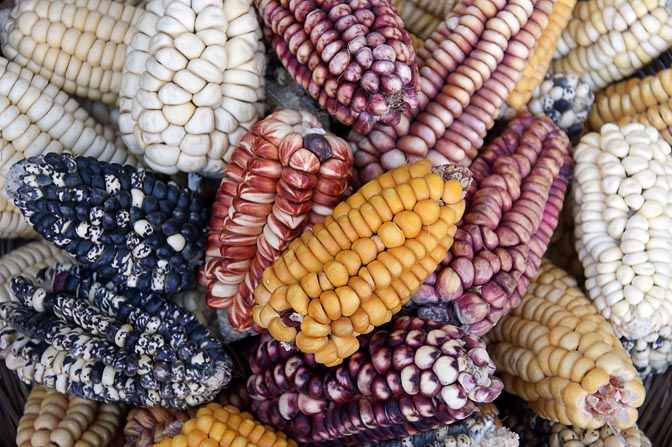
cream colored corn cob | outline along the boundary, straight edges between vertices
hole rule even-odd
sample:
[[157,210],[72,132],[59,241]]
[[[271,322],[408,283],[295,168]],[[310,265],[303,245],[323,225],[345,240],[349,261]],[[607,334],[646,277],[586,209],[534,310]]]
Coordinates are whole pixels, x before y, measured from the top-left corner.
[[613,82],[618,81],[630,75],[657,57],[672,45],[672,12],[667,5],[667,0],[628,1],[624,0],[588,0],[577,3],[570,20],[557,45],[554,60],[551,65],[552,70],[576,74],[594,90],[602,88]]
[[68,93],[112,104],[116,101],[121,84],[122,66],[124,62],[127,47],[135,30],[134,24],[144,9],[111,0],[20,0],[0,26],[0,41],[5,57],[43,76]]
[[598,428],[608,423],[620,430],[631,428],[637,420],[637,408],[643,403],[645,391],[641,380],[611,327],[578,288],[574,279],[561,269],[544,260],[537,276],[531,283],[519,307],[506,317],[485,337],[489,352],[501,374],[506,390],[528,401],[533,410],[544,418],[582,428]]

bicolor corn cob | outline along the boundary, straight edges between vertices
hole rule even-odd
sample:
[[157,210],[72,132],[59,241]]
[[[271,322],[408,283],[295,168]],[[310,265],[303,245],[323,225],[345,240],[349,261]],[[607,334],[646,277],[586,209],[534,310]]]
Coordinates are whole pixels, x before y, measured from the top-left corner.
[[[92,119],[87,112],[80,107],[76,101],[45,78],[0,57],[0,188],[4,187],[7,170],[15,163],[27,157],[44,153],[70,151],[76,154],[96,156],[103,161],[110,161],[137,164],[137,160],[130,154],[116,138],[112,130],[106,129]],[[17,209],[2,191],[0,197],[0,238],[15,238],[35,236],[35,233]]]
[[322,221],[350,192],[354,175],[352,167],[352,152],[347,142],[323,130],[318,120],[312,114],[281,109],[254,125],[235,150],[225,172],[213,205],[205,264],[200,274],[200,283],[208,287],[207,303],[214,308],[228,308],[228,317],[233,329],[243,331],[253,326],[252,309],[254,305],[253,289],[258,285],[264,271],[304,229]]
[[469,184],[469,174],[463,169],[445,166],[433,172],[428,160],[397,168],[366,184],[334,209],[334,213],[289,244],[289,248],[263,272],[261,282],[254,290],[256,305],[253,310],[254,321],[281,342],[294,343],[302,352],[315,354],[316,362],[333,366],[354,353],[360,347],[356,336],[370,332],[376,327],[390,321],[444,257],[453,240],[455,225],[464,211],[463,188]]
[[262,18],[265,32],[280,60],[297,82],[336,119],[364,134],[368,133],[376,122],[397,123],[402,111],[416,106],[419,81],[413,46],[400,18],[387,0],[358,0],[350,1],[302,0],[290,3],[284,0],[255,0],[256,4]]
[[468,166],[476,156],[486,134],[494,122],[520,75],[532,50],[540,37],[553,7],[553,0],[525,0],[514,2],[496,0],[475,3],[469,2],[459,3],[428,39],[416,58],[420,70],[421,90],[418,96],[418,109],[403,114],[399,123],[393,126],[379,123],[366,137],[352,132],[348,139],[359,147],[355,155],[355,166],[361,179],[367,181],[380,175],[385,171],[407,162],[428,158],[435,166],[451,162]]
[[656,0],[631,2],[623,0],[589,0],[576,3],[571,18],[556,47],[555,58],[550,66],[552,70],[576,74],[595,91],[630,75],[654,59],[672,45],[672,14],[665,0]]
[[118,104],[120,109],[119,128],[124,141],[131,151],[144,157],[144,161],[155,171],[171,174],[179,172],[197,172],[207,176],[220,178],[235,146],[263,113],[265,60],[261,29],[251,0],[224,0],[200,2],[185,0],[152,0],[146,6],[146,12],[138,19],[137,32],[129,44],[123,67],[123,75]]
[[[575,232],[576,248],[586,276],[585,288],[599,312],[612,323],[617,334],[637,344],[638,339],[649,343],[658,341],[659,347],[672,347],[672,270],[672,239],[670,235],[670,223],[672,219],[672,160],[670,146],[654,128],[636,122],[622,126],[605,124],[599,133],[593,132],[584,136],[574,150],[575,167],[573,185],[573,211],[576,227]],[[636,366],[646,368],[646,359],[639,357]],[[665,355],[672,358],[672,352]]]
[[550,117],[555,124],[571,138],[579,136],[584,130],[584,123],[587,119],[594,101],[594,95],[587,84],[580,81],[576,75],[566,75],[561,72],[547,74],[542,82],[531,94],[527,109],[535,115],[544,114]]
[[395,317],[390,327],[362,337],[359,351],[335,368],[327,368],[317,362],[314,355],[285,349],[281,343],[264,334],[250,360],[253,373],[248,382],[248,389],[253,400],[253,409],[262,422],[281,427],[299,443],[313,445],[359,445],[385,441],[431,430],[467,417],[479,406],[490,402],[499,395],[503,384],[494,375],[494,365],[488,356],[484,344],[479,338],[465,333],[453,326],[412,317]]
[[518,435],[503,426],[495,414],[483,410],[487,405],[476,409],[473,414],[463,420],[449,425],[445,425],[433,430],[416,434],[399,439],[369,444],[365,447],[519,447]]
[[16,447],[55,446],[64,447],[107,446],[115,436],[120,425],[124,410],[122,405],[101,403],[72,395],[63,394],[53,390],[47,389],[39,385],[34,385],[26,401],[24,412],[19,424],[16,439]]
[[557,129],[548,117],[534,117],[526,112],[511,120],[505,129],[482,150],[471,166],[474,181],[467,195],[464,216],[454,237],[455,241],[437,270],[425,282],[413,296],[412,301],[421,308],[416,311],[422,317],[454,324],[471,333],[483,335],[504,315],[519,305],[528,283],[535,274],[557,224],[571,170],[570,145],[566,135]]
[[241,411],[236,407],[229,405],[223,406],[216,403],[210,403],[198,409],[195,417],[185,422],[182,426],[181,433],[171,438],[166,438],[153,445],[157,447],[233,447],[250,445],[261,447],[297,447],[296,442],[288,438],[283,432],[275,430],[256,421],[250,413]]
[[609,85],[606,89],[597,92],[594,106],[590,115],[590,125],[593,130],[599,130],[604,123],[614,123],[621,125],[636,122],[655,127],[668,144],[672,142],[672,68],[667,68],[655,74],[641,79],[635,78]]
[[528,402],[533,410],[543,418],[582,428],[594,429],[609,424],[620,430],[631,428],[637,420],[637,409],[644,401],[644,385],[607,320],[603,318],[578,288],[574,279],[545,259],[537,276],[531,283],[521,305],[501,320],[485,338],[490,353],[504,382],[507,391],[519,396]]
[[453,0],[391,0],[391,4],[395,6],[401,19],[403,20],[405,28],[408,32],[417,36],[422,40],[428,38],[431,34],[454,8],[459,1]]
[[17,332],[11,336],[5,336],[0,342],[7,367],[28,383],[37,383],[64,393],[71,393],[89,399],[145,406],[184,407],[209,401],[230,380],[232,362],[218,341],[188,312],[156,295],[129,290],[122,294],[91,279],[91,272],[83,268],[58,267],[55,271],[45,273],[45,284],[48,289],[37,287],[24,277],[16,276],[12,279],[12,290],[17,300],[0,305],[0,318]]
[[110,0],[20,0],[4,20],[0,20],[0,42],[4,56],[35,73],[43,76],[55,85],[70,94],[114,104],[117,98],[122,81],[122,68],[127,47],[135,30],[135,25],[143,9]]
[[74,157],[68,154],[49,154],[23,160],[13,166],[9,173],[6,188],[7,193],[38,233],[73,255],[79,262],[86,263],[102,278],[131,287],[158,292],[172,293],[192,287],[196,278],[196,268],[202,261],[202,255],[207,243],[207,213],[198,197],[189,189],[180,187],[172,181],[167,182],[151,172],[114,163],[104,163],[90,157]]
[[542,84],[554,54],[556,46],[571,17],[576,0],[556,0],[553,5],[553,9],[548,18],[548,22],[522,71],[521,75],[506,100],[507,104],[517,111],[522,111],[533,96],[533,91]]

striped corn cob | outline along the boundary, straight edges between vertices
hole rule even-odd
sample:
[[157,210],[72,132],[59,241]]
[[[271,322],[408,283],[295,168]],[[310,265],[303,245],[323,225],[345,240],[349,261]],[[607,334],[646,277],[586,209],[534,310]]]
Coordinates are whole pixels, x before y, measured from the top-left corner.
[[304,229],[322,221],[344,197],[350,193],[354,175],[352,167],[352,152],[347,142],[323,130],[318,120],[312,114],[281,109],[254,125],[235,150],[227,167],[213,204],[205,265],[200,273],[200,283],[208,287],[207,302],[213,308],[228,308],[228,317],[233,329],[243,331],[253,326],[252,309],[254,302],[252,292],[259,283],[263,272]]
[[518,435],[502,426],[495,414],[479,411],[483,409],[478,407],[472,415],[461,421],[432,430],[420,433],[399,439],[369,444],[366,447],[519,447]]
[[[575,167],[573,185],[573,213],[576,226],[575,232],[576,248],[586,276],[585,288],[600,313],[610,321],[618,335],[625,338],[626,347],[642,351],[633,359],[644,374],[653,366],[648,363],[649,346],[655,350],[672,348],[672,270],[672,239],[669,232],[672,215],[672,162],[670,145],[662,139],[657,130],[638,123],[623,125],[604,124],[599,133],[593,132],[584,136],[574,150]],[[672,351],[655,355],[656,370],[660,371],[671,363],[660,365],[661,360],[672,361]]]
[[412,317],[395,317],[390,327],[362,337],[359,351],[336,368],[326,368],[318,363],[315,356],[285,349],[281,344],[266,334],[262,335],[258,348],[253,351],[250,361],[253,373],[247,383],[253,402],[253,409],[261,421],[283,429],[300,443],[316,446],[359,445],[385,441],[431,430],[467,417],[479,406],[492,401],[502,390],[502,382],[493,376],[494,366],[486,352],[484,343],[476,337],[465,333],[453,326]]
[[456,325],[471,333],[482,335],[513,308],[519,305],[528,283],[535,274],[556,227],[571,170],[570,145],[566,135],[558,130],[547,117],[535,117],[527,113],[519,115],[507,124],[506,129],[481,151],[471,167],[474,181],[467,195],[465,212],[447,256],[413,296],[413,303],[420,307],[416,311],[419,316]]
[[404,29],[403,23],[387,0],[303,0],[292,2],[273,0],[254,0],[264,23],[264,31],[280,60],[297,82],[336,119],[364,134],[368,133],[376,122],[397,123],[402,111],[416,106],[419,80],[414,58],[415,54],[410,38]]
[[198,197],[189,189],[180,187],[173,182],[166,182],[151,172],[114,163],[103,163],[91,157],[74,157],[68,154],[48,154],[43,156],[29,158],[14,165],[9,173],[6,191],[38,233],[73,255],[79,262],[86,263],[102,278],[131,287],[158,292],[172,293],[190,288],[195,281],[195,269],[202,261],[201,257],[207,242],[207,213]]
[[70,393],[89,399],[145,406],[156,406],[181,408],[209,401],[231,378],[231,360],[217,340],[188,312],[156,295],[129,290],[122,294],[91,279],[91,272],[82,268],[59,267],[44,275],[47,289],[35,286],[24,277],[16,276],[12,278],[12,290],[17,300],[0,305],[0,318],[18,333],[13,340],[6,337],[0,340],[1,353],[8,368],[16,372],[23,381],[40,384],[63,393]]
[[114,104],[117,99],[122,80],[122,68],[127,47],[135,30],[135,25],[143,10],[111,0],[21,0],[0,23],[0,42],[4,56],[35,73],[43,76],[55,85],[70,94]]
[[7,238],[34,237],[35,233],[19,211],[3,192],[7,170],[15,163],[27,157],[44,153],[70,151],[76,154],[96,156],[103,161],[110,161],[137,164],[135,157],[130,154],[116,138],[113,131],[104,128],[95,122],[83,108],[72,98],[53,84],[49,83],[45,78],[0,57],[0,211],[0,237]]
[[554,54],[556,46],[571,17],[576,0],[556,0],[553,5],[553,9],[548,19],[548,23],[544,28],[542,34],[532,52],[523,69],[520,77],[506,100],[507,104],[517,111],[522,111],[533,96],[533,91],[542,84]]
[[463,169],[447,166],[433,172],[428,160],[397,168],[366,184],[334,209],[334,213],[290,243],[287,250],[263,272],[261,282],[253,291],[257,305],[252,309],[255,322],[280,341],[295,344],[302,352],[314,353],[317,362],[331,366],[339,363],[358,349],[357,335],[369,333],[373,328],[389,321],[409,299],[414,292],[444,257],[453,240],[455,225],[464,211],[463,188],[469,185],[469,174]]
[[426,39],[439,25],[454,8],[458,1],[454,0],[391,0],[391,4],[395,6],[401,19],[403,20],[405,28],[408,32],[418,36],[422,40]]
[[146,6],[146,10],[138,20],[136,33],[128,47],[124,63],[118,105],[120,110],[119,127],[123,140],[132,152],[142,156],[147,165],[156,171],[171,174],[179,172],[196,172],[209,177],[220,178],[235,146],[263,113],[265,57],[260,26],[251,0],[225,0],[200,2],[152,0]]
[[113,439],[120,425],[124,410],[122,406],[114,404],[105,404],[72,395],[62,394],[56,391],[45,388],[39,385],[34,385],[27,399],[23,415],[20,421],[16,438],[17,447],[56,446],[62,447],[71,446],[83,447],[88,446],[107,446]]
[[603,88],[632,74],[655,58],[672,45],[672,14],[665,0],[638,1],[632,2],[621,0],[589,0],[576,3],[571,18],[556,47],[555,57],[551,65],[552,70],[576,74],[594,90]]
[[527,401],[533,410],[543,418],[580,428],[593,429],[609,424],[620,430],[631,428],[637,420],[637,409],[644,401],[644,385],[610,325],[576,286],[576,281],[563,271],[544,259],[537,276],[531,283],[521,305],[508,316],[502,319],[485,338],[488,348],[507,390]]
[[249,412],[242,412],[236,407],[229,405],[223,406],[216,403],[210,403],[198,409],[195,417],[185,422],[182,426],[182,433],[170,438],[166,438],[154,445],[158,447],[235,447],[248,445],[262,447],[297,447],[296,442],[288,438],[283,432],[274,430],[270,427],[260,424]]
[[604,90],[597,92],[594,106],[590,116],[590,125],[593,130],[599,130],[604,123],[615,123],[621,125],[636,122],[655,127],[668,144],[672,142],[672,68],[667,68],[651,76],[647,76],[642,79],[634,78],[610,85]]
[[420,69],[421,90],[418,96],[418,109],[403,114],[399,123],[393,126],[380,123],[366,136],[352,132],[348,139],[358,147],[355,157],[355,167],[361,180],[367,181],[380,175],[385,171],[407,162],[427,158],[436,166],[450,162],[468,166],[476,156],[487,132],[494,124],[495,119],[520,76],[527,60],[548,21],[553,5],[553,0],[523,0],[512,2],[493,0],[474,4],[468,1],[460,2],[432,34],[418,54],[416,60]]

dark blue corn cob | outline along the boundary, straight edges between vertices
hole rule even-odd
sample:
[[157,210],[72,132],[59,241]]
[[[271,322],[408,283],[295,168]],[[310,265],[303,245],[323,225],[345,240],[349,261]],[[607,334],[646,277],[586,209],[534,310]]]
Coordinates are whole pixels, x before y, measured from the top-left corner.
[[39,234],[76,257],[77,261],[88,265],[103,279],[130,287],[164,293],[171,293],[190,288],[195,282],[195,268],[202,263],[207,241],[207,209],[193,192],[150,172],[125,165],[101,162],[92,157],[75,157],[69,154],[49,154],[25,159],[13,165],[9,172],[6,187],[7,193]]
[[184,407],[209,402],[231,380],[232,362],[221,344],[189,312],[157,295],[132,289],[118,291],[95,281],[95,275],[85,267],[57,266],[55,270],[45,273],[45,288],[38,287],[24,277],[13,276],[11,287],[17,301],[0,304],[0,317],[6,325],[21,333],[8,345],[0,345],[0,357],[5,357],[8,368],[14,370],[23,380],[95,400],[127,403],[138,406]]

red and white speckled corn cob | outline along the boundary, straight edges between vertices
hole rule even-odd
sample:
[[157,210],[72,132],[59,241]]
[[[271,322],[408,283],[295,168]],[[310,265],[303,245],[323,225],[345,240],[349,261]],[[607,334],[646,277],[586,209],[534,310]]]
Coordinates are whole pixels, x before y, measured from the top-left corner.
[[283,65],[302,87],[322,105],[334,118],[364,134],[368,133],[376,122],[396,125],[404,109],[416,107],[419,80],[414,51],[411,40],[395,10],[387,0],[255,0],[264,24],[264,30]]
[[399,123],[391,126],[380,122],[366,137],[353,132],[348,138],[359,146],[355,158],[355,165],[363,182],[376,177],[383,172],[408,161],[427,158],[435,165],[451,162],[469,166],[482,144],[486,133],[494,124],[494,120],[519,77],[528,57],[542,33],[553,7],[553,0],[494,0],[475,3],[461,2],[432,34],[418,54],[416,60],[420,68],[421,86],[417,109],[403,114]]
[[253,290],[258,284],[264,269],[270,265],[303,229],[323,220],[344,197],[348,193],[353,177],[351,150],[347,142],[323,130],[319,121],[311,113],[288,110],[280,110],[254,125],[235,150],[227,167],[213,206],[205,268],[201,271],[200,282],[208,287],[208,304],[216,309],[229,307],[228,318],[233,328],[241,331],[252,327]]
[[571,171],[570,144],[565,134],[558,130],[549,118],[523,113],[513,119],[502,133],[482,150],[471,166],[475,181],[468,191],[464,216],[458,227],[454,242],[442,264],[419,289],[412,298],[413,302],[421,306],[417,311],[420,316],[457,325],[469,332],[481,335],[488,331],[504,315],[519,304],[529,282],[534,276],[556,226]]

